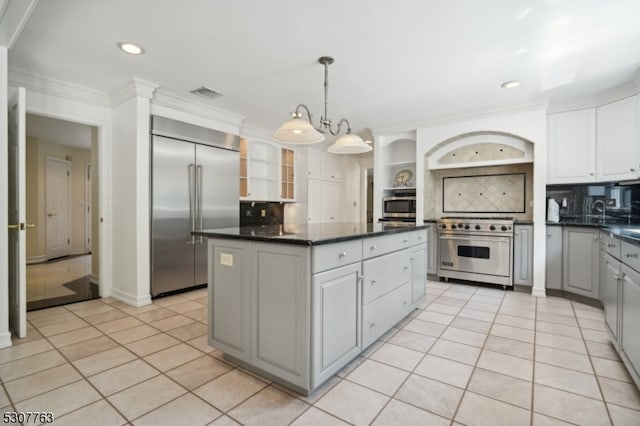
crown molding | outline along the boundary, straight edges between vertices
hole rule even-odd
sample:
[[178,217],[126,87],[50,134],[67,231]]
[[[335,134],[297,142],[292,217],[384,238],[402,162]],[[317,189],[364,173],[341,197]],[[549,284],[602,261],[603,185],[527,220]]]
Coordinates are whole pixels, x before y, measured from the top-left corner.
[[119,105],[124,102],[135,97],[141,97],[149,100],[153,98],[154,92],[160,85],[144,80],[133,77],[132,81],[123,87],[111,93],[110,98],[112,107]]
[[410,132],[421,128],[457,122],[496,116],[513,113],[544,109],[548,108],[548,102],[534,103],[536,104],[518,105],[493,109],[482,109],[470,110],[426,118],[394,124],[388,126],[372,127],[372,131],[377,137],[389,134],[394,134]]
[[239,128],[245,117],[239,114],[216,108],[200,102],[196,102],[174,94],[165,90],[159,89],[155,91],[155,95],[152,100],[153,104],[185,112],[207,119],[216,121]]
[[263,141],[274,141],[271,134],[272,132],[263,128],[243,123],[240,129],[240,136],[249,139],[255,139]]
[[4,0],[0,2],[0,45],[8,49],[12,48],[37,5],[39,0]]
[[70,83],[65,82],[19,69],[9,67],[8,74],[8,82],[10,86],[19,87],[23,87],[30,91],[38,92],[58,97],[77,101],[103,107],[110,107],[110,100],[107,93],[86,87]]

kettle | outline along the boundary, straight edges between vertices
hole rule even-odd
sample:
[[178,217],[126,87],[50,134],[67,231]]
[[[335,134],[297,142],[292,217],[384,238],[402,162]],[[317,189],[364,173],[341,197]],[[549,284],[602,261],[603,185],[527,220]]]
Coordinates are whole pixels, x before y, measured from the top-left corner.
[[554,198],[549,198],[548,200],[547,213],[547,221],[556,223],[559,222],[559,212],[560,208],[558,203],[556,202]]

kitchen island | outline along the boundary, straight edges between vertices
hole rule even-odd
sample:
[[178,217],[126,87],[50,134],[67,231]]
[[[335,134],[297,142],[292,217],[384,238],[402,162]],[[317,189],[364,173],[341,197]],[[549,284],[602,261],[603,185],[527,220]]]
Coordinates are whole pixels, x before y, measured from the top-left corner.
[[425,298],[427,247],[427,234],[425,226],[387,228],[380,224],[331,223],[327,224],[229,228],[199,231],[193,234],[208,237],[209,344],[224,352],[226,358],[306,395],[311,393],[422,303]]

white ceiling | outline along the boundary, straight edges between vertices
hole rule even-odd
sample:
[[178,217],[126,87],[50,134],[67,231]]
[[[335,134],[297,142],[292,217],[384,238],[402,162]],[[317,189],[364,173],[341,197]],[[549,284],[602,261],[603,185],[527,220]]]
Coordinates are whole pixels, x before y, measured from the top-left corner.
[[[559,101],[604,90],[634,78],[640,67],[640,1],[636,0],[348,0],[280,0],[276,1],[172,0],[42,0],[9,53],[9,68],[52,78],[110,93],[128,84],[134,76],[158,84],[164,90],[199,101],[189,90],[205,85],[225,95],[206,103],[245,116],[245,124],[273,131],[301,101],[309,106],[318,120],[323,108],[323,69],[316,59],[324,55],[334,56],[335,62],[329,69],[329,116],[335,122],[346,116],[356,131],[398,126],[402,123],[480,110],[494,110]],[[145,47],[146,53],[138,57],[124,54],[115,46],[118,41],[132,41]],[[500,83],[513,79],[523,80],[520,89],[501,90]]]

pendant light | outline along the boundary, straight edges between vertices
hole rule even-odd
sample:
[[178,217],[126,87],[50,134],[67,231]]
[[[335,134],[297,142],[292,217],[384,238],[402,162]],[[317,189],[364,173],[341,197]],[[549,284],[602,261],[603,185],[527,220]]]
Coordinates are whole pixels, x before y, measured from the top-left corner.
[[[346,133],[338,138],[326,151],[336,154],[355,154],[364,153],[372,150],[372,147],[364,142],[361,137],[356,134],[352,133],[349,121],[344,118],[340,120],[334,130],[332,122],[327,113],[328,107],[328,66],[334,62],[333,57],[323,56],[318,59],[318,62],[324,66],[324,115],[321,117],[319,126],[314,126],[312,116],[307,106],[303,104],[298,104],[294,113],[292,113],[292,118],[281,125],[272,135],[275,140],[286,143],[295,144],[311,144],[321,142],[325,139],[325,133],[329,133],[334,136],[339,135],[343,125],[346,125]],[[303,117],[303,111],[306,115],[306,118]]]

